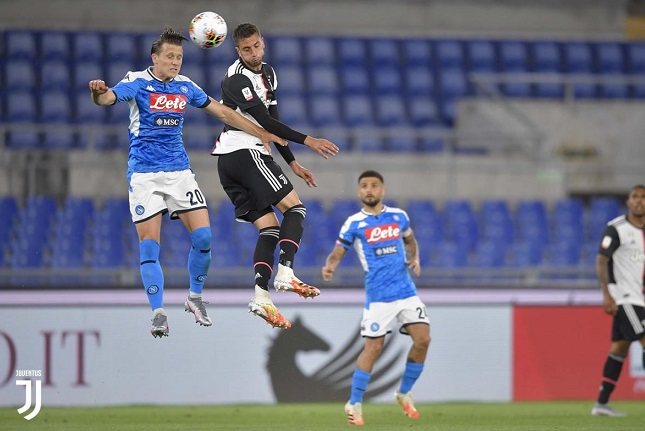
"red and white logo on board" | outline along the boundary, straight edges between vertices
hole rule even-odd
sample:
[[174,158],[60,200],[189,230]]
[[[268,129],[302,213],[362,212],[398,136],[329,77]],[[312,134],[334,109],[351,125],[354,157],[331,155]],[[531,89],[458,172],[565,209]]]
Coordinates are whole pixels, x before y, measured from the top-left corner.
[[373,227],[365,230],[366,239],[369,244],[396,239],[400,238],[400,229],[397,223],[392,223],[390,224]]
[[187,100],[186,96],[180,95],[175,95],[152,93],[150,96],[150,109],[153,111],[182,113],[186,110]]

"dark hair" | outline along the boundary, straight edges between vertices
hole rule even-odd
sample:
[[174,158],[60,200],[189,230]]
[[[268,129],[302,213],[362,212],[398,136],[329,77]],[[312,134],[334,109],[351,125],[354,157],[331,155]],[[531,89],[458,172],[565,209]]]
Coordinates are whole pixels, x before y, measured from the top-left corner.
[[238,46],[240,40],[248,38],[256,34],[261,34],[257,26],[253,24],[249,23],[242,23],[236,27],[232,35],[235,46]]
[[645,189],[645,185],[640,184],[633,186],[630,190],[629,195],[635,191],[635,190],[640,189]]
[[381,183],[385,183],[382,175],[376,171],[372,170],[368,170],[364,172],[359,176],[358,181],[360,184],[361,179],[368,177],[373,177],[379,179]]
[[183,41],[188,39],[181,34],[182,33],[177,32],[167,25],[159,38],[154,41],[151,47],[151,54],[159,53],[161,49],[162,43],[169,43],[167,44],[182,46]]

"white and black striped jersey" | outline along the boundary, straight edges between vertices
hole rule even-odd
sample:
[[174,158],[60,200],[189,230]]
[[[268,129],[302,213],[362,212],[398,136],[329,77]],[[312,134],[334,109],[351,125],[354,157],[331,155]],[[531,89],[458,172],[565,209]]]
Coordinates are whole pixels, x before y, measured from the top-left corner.
[[635,226],[628,221],[626,216],[622,215],[610,221],[606,226],[598,253],[609,258],[609,291],[618,305],[630,304],[645,306],[643,291],[645,274],[645,230]]
[[[257,121],[245,111],[258,104],[263,104],[268,109],[270,105],[277,104],[274,93],[277,88],[277,77],[272,67],[263,62],[260,72],[255,72],[245,66],[241,60],[237,59],[228,69],[221,85],[222,93],[222,103],[234,110],[252,122],[259,125]],[[257,150],[264,154],[269,154],[263,146],[261,140],[256,137],[227,124],[218,139],[212,153],[214,155],[228,153],[245,148]]]

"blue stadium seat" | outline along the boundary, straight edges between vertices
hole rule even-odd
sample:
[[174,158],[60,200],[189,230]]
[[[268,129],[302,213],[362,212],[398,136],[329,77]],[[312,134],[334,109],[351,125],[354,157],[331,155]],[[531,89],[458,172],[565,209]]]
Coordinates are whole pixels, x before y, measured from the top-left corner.
[[626,64],[627,72],[631,74],[638,75],[645,73],[645,42],[631,42],[626,45]]
[[399,43],[396,39],[392,39],[372,38],[367,41],[371,60],[372,67],[378,69],[386,66],[395,67],[399,67],[401,63]]
[[360,152],[381,152],[385,151],[385,146],[383,136],[376,132],[372,130],[368,129],[362,129],[354,135],[353,150]]
[[104,70],[100,63],[91,61],[75,61],[73,68],[73,75],[72,90],[84,92],[89,95],[89,81],[97,79],[107,79]]
[[5,70],[5,78],[6,88],[12,91],[21,90],[35,90],[38,85],[38,82],[35,70],[35,66],[30,62],[25,60],[16,60],[8,62],[6,65]]
[[107,120],[108,108],[95,105],[92,101],[89,95],[89,89],[86,91],[79,91],[74,94],[73,99],[75,110],[75,114],[74,119],[77,124],[104,124]]
[[425,127],[419,139],[419,148],[421,152],[432,153],[440,153],[451,147],[446,138],[446,130],[439,127]]
[[[501,71],[509,73],[522,73],[529,71],[528,53],[525,43],[517,41],[505,41],[499,43],[499,50]],[[531,94],[531,88],[530,84],[521,82],[507,82],[502,85],[502,91],[506,96],[515,97],[529,97]]]
[[342,125],[339,105],[336,97],[332,96],[324,96],[324,95],[309,100],[309,110],[311,123],[316,127],[325,127],[340,126]]
[[464,70],[460,68],[443,68],[439,74],[440,92],[442,99],[449,99],[461,97],[467,94],[467,89],[468,87]]
[[507,244],[512,244],[515,238],[514,225],[510,209],[507,202],[503,200],[484,199],[481,204],[479,214],[481,229],[482,239],[494,242],[498,241]]
[[408,66],[420,66],[431,67],[433,58],[432,53],[432,48],[433,46],[428,39],[406,39],[402,41],[404,59]]
[[473,266],[480,268],[500,268],[504,266],[506,262],[506,248],[507,244],[502,241],[482,241],[477,246],[474,253]]
[[32,62],[36,60],[38,56],[36,33],[28,30],[7,30],[4,36],[5,42],[6,55],[5,59],[9,61],[20,60]]
[[47,31],[42,33],[40,38],[41,58],[44,61],[51,61],[53,60],[58,61],[67,62],[71,59],[69,36],[67,32],[57,31]]
[[463,69],[465,66],[465,59],[462,45],[459,41],[453,40],[440,40],[435,43],[435,55],[437,67],[442,68],[459,68]]
[[562,267],[577,266],[581,261],[581,244],[576,241],[563,241],[550,245],[546,250],[546,263],[551,266]]
[[20,91],[11,91],[6,96],[6,110],[5,117],[8,122],[15,123],[23,123],[38,122],[38,114],[35,96],[33,92],[24,90]]
[[544,202],[540,200],[522,200],[518,202],[515,214],[515,218],[517,222],[517,235],[520,241],[538,242],[545,245],[550,243],[549,227],[546,207]]
[[414,134],[407,131],[398,131],[395,129],[391,131],[390,135],[387,140],[386,149],[391,152],[404,152],[402,153],[417,152],[418,150],[418,139]]
[[48,61],[44,61],[41,65],[41,71],[40,86],[42,90],[46,91],[55,90],[68,91],[72,85],[72,77],[69,62],[58,60],[50,60]]
[[482,73],[486,72],[489,73],[497,71],[498,67],[495,52],[495,47],[492,41],[484,40],[471,40],[466,42],[466,51],[468,59],[468,67],[471,72]]
[[[580,42],[570,42],[563,45],[565,68],[566,72],[570,74],[591,74],[594,70],[591,48],[588,43]],[[573,91],[575,96],[579,98],[586,98],[595,97],[596,93],[596,87],[592,84],[576,84]]]
[[40,120],[45,123],[71,123],[73,116],[71,104],[68,92],[56,90],[50,91],[46,90],[41,93],[40,109],[41,107]]
[[467,248],[462,245],[449,241],[443,241],[438,247],[436,257],[433,259],[431,265],[440,268],[462,268],[468,266],[469,260],[469,252]]
[[301,67],[296,65],[287,65],[285,66],[281,66],[276,72],[278,87],[277,91],[279,95],[297,95],[302,94],[306,91],[306,87],[303,72]]
[[280,117],[280,121],[297,130],[301,130],[302,127],[310,127],[305,100],[302,94],[292,94],[279,97],[277,106]]
[[629,98],[630,95],[629,86],[626,81],[624,76],[611,75],[605,76],[600,75],[601,83],[599,87],[599,96],[604,98],[621,99]]
[[367,95],[370,93],[371,87],[369,78],[366,67],[356,66],[348,66],[340,68],[340,73],[342,92],[345,95],[356,95],[354,94]]
[[425,66],[410,66],[405,68],[404,73],[404,81],[406,85],[407,95],[412,98],[423,96],[435,96],[435,91],[434,74],[432,68]]
[[29,130],[9,132],[7,138],[7,148],[18,150],[23,149],[37,149],[42,147],[42,139],[39,133]]
[[196,84],[202,88],[207,88],[207,74],[205,68],[200,64],[188,63],[190,64],[183,64],[180,70],[180,74],[187,77]]
[[357,66],[365,66],[367,63],[367,56],[366,52],[365,41],[361,39],[353,38],[340,38],[337,43],[337,51],[338,65],[341,67],[352,65]]
[[352,144],[352,139],[350,133],[348,129],[343,127],[333,127],[329,129],[323,128],[319,130],[320,136],[322,136],[334,143],[343,151],[350,151]]
[[308,84],[307,88],[312,93],[318,95],[333,95],[338,94],[340,87],[336,71],[333,67],[322,67],[314,66],[309,68],[307,72]]
[[469,201],[460,199],[450,199],[446,201],[442,210],[442,219],[447,238],[470,251],[474,250],[479,241],[479,231],[474,213]]
[[403,127],[408,125],[408,116],[406,112],[406,107],[403,98],[398,95],[384,95],[377,97],[375,111],[378,124],[382,127]]
[[615,74],[621,74],[626,73],[627,69],[625,62],[625,58],[622,45],[617,42],[602,42],[594,45],[596,58],[597,71],[602,74],[612,73]]
[[300,38],[293,36],[275,36],[266,41],[266,51],[269,63],[275,66],[279,72],[285,65],[299,65],[303,57],[301,42]]
[[440,119],[434,99],[422,96],[410,99],[409,104],[409,119],[411,124],[416,127],[424,127],[439,124]]
[[81,31],[72,33],[72,44],[73,56],[76,62],[87,62],[85,61],[94,62],[101,62],[104,60],[105,52],[103,46],[103,42],[101,33],[92,31]]
[[507,265],[518,268],[535,267],[541,265],[543,260],[543,244],[536,241],[520,241],[510,245],[507,255]]
[[374,115],[372,109],[372,99],[366,95],[347,95],[342,100],[344,116],[343,116],[345,124],[350,127],[371,126],[374,122]]
[[[183,51],[182,72],[184,66],[190,66],[206,68],[205,56],[207,56],[210,51],[199,47],[193,43],[183,43]],[[137,70],[141,70],[145,69],[152,64],[151,55],[150,53],[151,45],[144,49],[139,41],[138,45],[139,49],[143,49],[135,60],[134,64],[136,64]],[[220,78],[224,76],[222,75],[217,77]]]
[[[560,57],[560,51],[557,43],[549,41],[536,42],[532,45],[533,51],[533,71],[540,73],[559,74],[562,70],[562,61]],[[536,96],[540,97],[555,98],[561,98],[564,94],[564,89],[561,84],[549,83],[535,83]]]
[[106,84],[110,87],[114,86],[124,78],[128,72],[135,71],[138,69],[133,63],[125,61],[116,61],[114,62],[108,62],[106,69],[106,76],[105,80]]
[[304,40],[306,64],[334,66],[336,62],[336,55],[332,38],[326,37],[309,37]]
[[590,242],[596,247],[598,246],[598,242],[600,239],[608,222],[621,214],[621,206],[617,199],[610,197],[595,196],[591,198],[588,212],[587,213],[587,219],[585,223],[587,232],[586,237],[588,242]]
[[379,94],[397,94],[401,93],[403,88],[401,80],[401,75],[398,67],[385,66],[385,67],[376,66],[376,67],[372,69],[372,79],[375,91]]
[[123,32],[110,32],[105,35],[105,42],[107,61],[112,62],[123,62],[136,63],[138,60],[137,41],[134,34]]

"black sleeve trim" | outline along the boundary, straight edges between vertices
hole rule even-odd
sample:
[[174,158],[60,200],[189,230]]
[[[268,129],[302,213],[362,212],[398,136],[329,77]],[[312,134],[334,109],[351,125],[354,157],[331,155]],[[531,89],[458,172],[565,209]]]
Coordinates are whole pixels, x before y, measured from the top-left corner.
[[211,101],[211,99],[212,98],[208,97],[207,98],[203,105],[199,106],[198,108],[202,109],[205,108],[210,105]]

